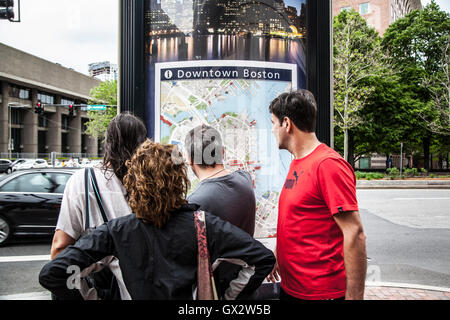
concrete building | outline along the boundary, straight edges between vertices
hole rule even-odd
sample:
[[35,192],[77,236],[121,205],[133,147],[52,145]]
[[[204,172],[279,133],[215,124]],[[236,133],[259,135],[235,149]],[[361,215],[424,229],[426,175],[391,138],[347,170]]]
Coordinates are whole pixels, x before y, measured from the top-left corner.
[[116,64],[112,64],[108,61],[103,62],[93,63],[92,63],[88,65],[88,67],[89,73],[91,77],[94,77],[101,81],[113,81],[118,79],[118,67]]
[[[69,109],[65,107],[45,106],[45,104],[86,104],[89,99],[90,90],[100,84],[98,80],[45,60],[0,43],[0,153],[2,157],[10,153],[21,153],[31,157],[52,152],[63,153],[97,155],[102,151],[97,139],[93,139],[84,134],[84,126],[88,118],[86,112],[75,108],[73,117],[69,115]],[[44,113],[40,115],[36,114],[34,108],[39,100],[44,106]]]
[[382,35],[384,34],[389,25],[398,19],[403,17],[408,13],[416,9],[423,9],[420,0],[333,0],[332,3],[333,16],[338,15],[343,10],[348,10],[353,9],[361,14],[368,24],[373,27]]

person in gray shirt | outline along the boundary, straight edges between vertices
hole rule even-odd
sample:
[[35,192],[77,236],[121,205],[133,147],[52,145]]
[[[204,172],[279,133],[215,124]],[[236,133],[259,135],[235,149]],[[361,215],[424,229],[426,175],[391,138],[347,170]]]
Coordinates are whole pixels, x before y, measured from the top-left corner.
[[207,211],[240,228],[253,236],[255,227],[255,218],[256,204],[251,175],[247,171],[239,170],[232,173],[225,168],[223,164],[223,151],[222,140],[218,131],[210,126],[202,125],[191,130],[186,137],[185,146],[191,167],[193,171],[200,181],[199,185],[195,190],[188,198],[188,202],[198,204],[201,210]]
[[[255,223],[256,202],[251,175],[247,171],[241,170],[230,172],[223,166],[223,158],[224,152],[220,133],[210,126],[202,125],[191,130],[186,136],[185,145],[189,162],[194,173],[200,181],[199,185],[187,198],[188,202],[199,205],[201,210],[207,211],[240,228],[252,236],[254,235]],[[243,268],[238,261],[224,261],[215,269],[214,274],[219,296],[230,287],[230,283]],[[254,295],[242,299],[253,299]]]

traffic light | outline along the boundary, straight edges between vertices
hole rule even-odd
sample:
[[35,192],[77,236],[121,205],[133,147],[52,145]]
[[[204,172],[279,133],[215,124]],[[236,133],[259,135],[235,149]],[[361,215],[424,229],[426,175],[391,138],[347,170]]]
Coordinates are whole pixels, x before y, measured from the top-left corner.
[[42,102],[37,102],[36,106],[35,107],[35,112],[36,114],[40,114],[43,112],[43,108],[44,109],[42,104],[40,103]]
[[70,104],[69,106],[68,104],[69,112],[69,116],[74,116],[74,108],[72,104]]
[[14,0],[0,0],[0,19],[7,19],[11,21],[14,20],[15,15],[14,14]]

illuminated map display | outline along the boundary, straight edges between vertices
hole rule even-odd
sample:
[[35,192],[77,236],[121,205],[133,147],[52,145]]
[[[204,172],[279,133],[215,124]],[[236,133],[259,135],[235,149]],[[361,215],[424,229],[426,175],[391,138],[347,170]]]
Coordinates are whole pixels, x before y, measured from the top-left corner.
[[[280,151],[271,130],[271,116],[268,109],[270,102],[281,93],[297,89],[297,68],[295,64],[252,61],[199,61],[159,63],[155,64],[155,141],[178,145],[183,151],[185,138],[189,130],[201,124],[206,124],[215,128],[221,133],[225,151],[224,166],[230,170],[247,170],[252,176],[257,205],[255,232],[255,238],[264,238],[276,236],[278,197],[286,176],[292,158],[287,151]],[[194,174],[189,172],[193,190],[198,183]]]

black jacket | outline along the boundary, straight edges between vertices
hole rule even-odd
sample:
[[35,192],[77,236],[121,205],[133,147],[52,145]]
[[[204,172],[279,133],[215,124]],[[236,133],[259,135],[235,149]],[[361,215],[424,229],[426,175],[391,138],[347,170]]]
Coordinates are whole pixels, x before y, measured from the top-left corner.
[[[118,258],[124,284],[129,295],[133,299],[149,300],[170,299],[193,299],[193,291],[196,286],[197,276],[197,241],[193,213],[199,207],[191,204],[184,206],[172,214],[168,223],[161,230],[143,222],[133,214],[113,220],[99,227],[90,234],[83,237],[72,246],[68,247],[52,261],[45,265],[39,275],[39,283],[61,299],[80,299],[80,292],[75,289],[69,289],[66,283],[71,274],[66,272],[70,266],[78,266],[80,270],[84,270],[107,256],[114,256]],[[225,295],[227,299],[242,299],[254,292],[273,268],[275,261],[273,253],[245,232],[213,215],[206,213],[207,242],[214,268],[222,261],[232,262],[243,267],[238,277],[232,281]]]

